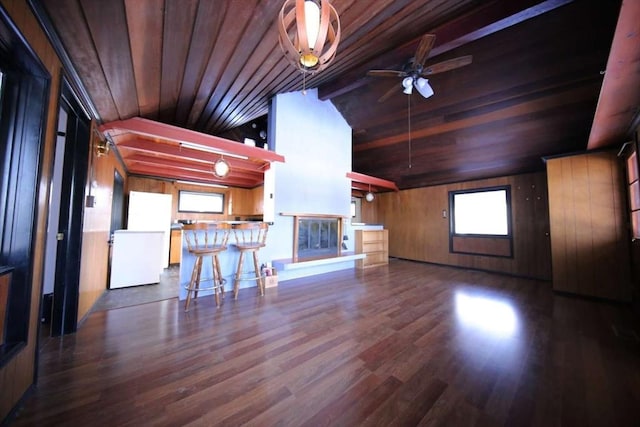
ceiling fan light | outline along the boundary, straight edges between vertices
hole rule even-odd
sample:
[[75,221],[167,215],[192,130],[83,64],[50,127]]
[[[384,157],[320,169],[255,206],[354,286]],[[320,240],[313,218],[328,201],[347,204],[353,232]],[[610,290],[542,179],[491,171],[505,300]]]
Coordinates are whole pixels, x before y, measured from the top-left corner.
[[404,88],[403,92],[408,95],[412,94],[413,82],[413,78],[409,76],[403,79],[402,84]]
[[429,84],[427,79],[420,77],[417,80],[415,85],[419,92],[424,98],[428,98],[435,94],[432,88]]
[[219,178],[224,178],[228,175],[230,171],[230,167],[228,163],[224,158],[219,158],[215,163],[213,168],[214,172],[214,175]]

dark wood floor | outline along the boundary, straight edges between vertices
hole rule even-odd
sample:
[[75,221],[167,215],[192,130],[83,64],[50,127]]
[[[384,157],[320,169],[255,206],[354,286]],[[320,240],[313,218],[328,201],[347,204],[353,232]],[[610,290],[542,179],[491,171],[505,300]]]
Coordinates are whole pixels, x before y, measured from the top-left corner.
[[49,340],[41,352],[39,385],[12,425],[79,425],[94,426],[191,425],[320,426],[388,425],[633,426],[640,421],[640,344],[637,340],[638,324],[626,307],[553,294],[548,283],[392,259],[390,266],[364,271],[351,270],[284,282],[261,298],[251,289],[242,289],[238,300],[227,297],[219,310],[211,297],[201,298],[188,314],[175,299],[92,313],[76,335]]

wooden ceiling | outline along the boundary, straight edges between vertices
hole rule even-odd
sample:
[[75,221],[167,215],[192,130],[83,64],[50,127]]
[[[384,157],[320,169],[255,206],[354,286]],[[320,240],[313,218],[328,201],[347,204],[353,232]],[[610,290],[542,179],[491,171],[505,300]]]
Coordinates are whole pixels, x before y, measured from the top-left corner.
[[[320,99],[332,101],[353,129],[353,171],[391,181],[402,189],[541,170],[545,169],[542,158],[586,149],[599,100],[606,91],[603,81],[620,11],[620,1],[450,0],[417,1],[401,0],[332,0],[341,20],[342,37],[335,60],[329,67],[306,81],[307,87],[317,88]],[[30,0],[43,24],[68,56],[69,74],[104,130],[116,128],[111,125],[136,117],[189,130],[241,141],[246,136],[256,139],[259,148],[267,140],[258,135],[266,128],[269,103],[273,95],[302,89],[302,76],[285,60],[279,46],[276,20],[284,0],[60,0],[54,1]],[[618,126],[604,129],[596,148],[621,145],[627,137],[640,103],[638,7],[632,5],[624,35],[620,35],[620,49],[629,63],[621,66],[627,92],[610,98],[599,117]],[[430,78],[435,95],[426,99],[417,94],[403,95],[400,79],[366,77],[368,69],[401,69],[414,54],[421,35],[435,33],[436,43],[427,60],[427,65],[463,55],[473,55],[473,64]],[[128,145],[115,144],[131,173],[154,176],[154,171],[163,170],[162,178],[189,179],[197,171],[202,182],[221,182],[203,170],[193,171],[186,156],[181,167],[166,169],[167,155],[161,151],[176,141],[147,136],[145,150],[135,150],[137,135],[117,132]],[[249,187],[260,184],[253,170],[227,184]],[[395,85],[398,91],[383,102],[377,100]],[[256,157],[254,163],[274,161]]]

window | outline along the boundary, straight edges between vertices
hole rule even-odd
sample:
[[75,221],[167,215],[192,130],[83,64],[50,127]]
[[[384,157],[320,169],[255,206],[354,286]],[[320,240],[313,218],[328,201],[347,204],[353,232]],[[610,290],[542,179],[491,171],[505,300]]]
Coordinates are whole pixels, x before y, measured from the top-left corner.
[[187,191],[180,191],[179,194],[178,207],[178,211],[183,212],[192,212],[207,213],[222,214],[224,211],[224,194],[216,193],[197,192]]
[[495,256],[512,257],[511,216],[510,186],[495,187],[469,190],[453,191],[449,193],[450,223],[450,252]]
[[496,235],[505,236],[509,234],[509,230],[507,188],[490,190],[475,190],[467,192],[453,192],[451,209],[453,220],[453,224],[454,234],[475,235]]

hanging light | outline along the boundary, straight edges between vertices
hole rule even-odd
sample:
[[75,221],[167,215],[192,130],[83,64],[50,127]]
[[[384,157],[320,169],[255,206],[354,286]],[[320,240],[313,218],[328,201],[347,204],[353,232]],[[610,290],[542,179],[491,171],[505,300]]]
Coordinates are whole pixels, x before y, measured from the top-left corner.
[[413,77],[409,76],[408,76],[403,79],[402,84],[403,88],[404,88],[403,92],[408,95],[412,94],[413,82]]
[[230,171],[230,167],[227,161],[222,157],[220,157],[215,163],[213,168],[214,174],[216,177],[220,178],[224,178],[228,175]]
[[420,77],[416,80],[416,81],[415,85],[419,92],[424,98],[428,98],[432,96],[434,92],[432,88],[429,84],[427,79]]
[[280,12],[278,25],[280,46],[289,62],[304,73],[314,73],[320,71],[329,65],[335,56],[341,33],[339,17],[335,9],[328,0],[285,0]]
[[368,202],[372,202],[373,201],[375,197],[374,193],[371,192],[371,185],[369,185],[369,190],[366,194],[365,196],[365,200]]

